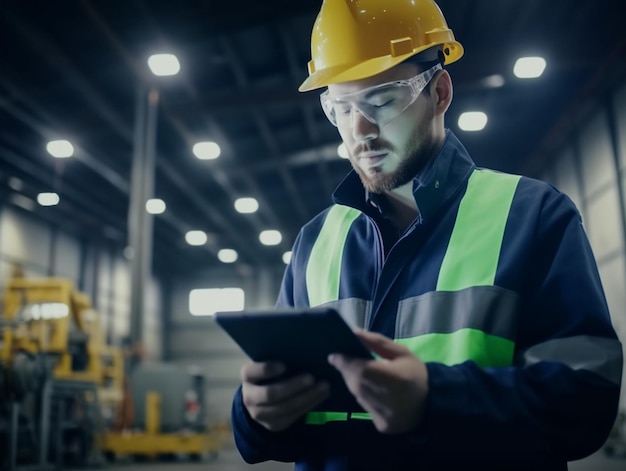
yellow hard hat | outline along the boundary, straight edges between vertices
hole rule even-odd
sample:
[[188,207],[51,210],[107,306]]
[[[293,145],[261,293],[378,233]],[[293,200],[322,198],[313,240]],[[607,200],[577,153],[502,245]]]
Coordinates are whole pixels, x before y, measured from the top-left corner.
[[463,54],[463,47],[455,38],[437,4],[432,0],[324,0],[314,25],[311,40],[312,60],[308,63],[309,77],[299,86],[299,91],[308,91],[335,83],[356,80],[372,76],[391,68],[412,56],[436,46],[442,49],[447,65],[459,59]]

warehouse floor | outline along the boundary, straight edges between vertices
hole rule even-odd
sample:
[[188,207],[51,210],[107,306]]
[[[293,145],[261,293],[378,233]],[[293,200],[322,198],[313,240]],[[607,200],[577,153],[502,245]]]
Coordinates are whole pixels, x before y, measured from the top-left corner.
[[[220,450],[217,460],[202,463],[178,462],[163,463],[159,462],[131,463],[121,462],[97,469],[115,471],[176,471],[185,470],[245,471],[249,470],[266,471],[285,471],[293,469],[293,464],[271,462],[254,465],[249,465],[242,461],[235,449],[228,448]],[[626,458],[616,459],[606,457],[603,453],[599,452],[583,460],[569,463],[569,471],[626,471]],[[92,469],[78,471],[94,471]]]

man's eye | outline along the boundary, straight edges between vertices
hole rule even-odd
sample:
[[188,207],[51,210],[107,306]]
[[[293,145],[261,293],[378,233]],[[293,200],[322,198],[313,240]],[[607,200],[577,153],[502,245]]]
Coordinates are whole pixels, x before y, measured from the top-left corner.
[[381,108],[392,105],[394,101],[394,99],[387,99],[385,100],[378,100],[370,104],[375,108]]
[[395,101],[395,97],[390,93],[379,94],[371,97],[367,100],[369,105],[375,108],[380,108],[391,105]]

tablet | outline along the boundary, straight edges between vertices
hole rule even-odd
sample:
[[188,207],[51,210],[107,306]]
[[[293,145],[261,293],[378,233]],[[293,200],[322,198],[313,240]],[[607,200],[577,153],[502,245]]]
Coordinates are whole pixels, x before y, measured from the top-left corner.
[[289,376],[299,373],[311,373],[318,379],[324,379],[333,383],[342,382],[340,374],[327,360],[329,353],[340,353],[366,359],[374,359],[373,355],[353,332],[349,326],[334,309],[322,308],[264,311],[219,312],[215,314],[216,321],[240,347],[249,358],[256,362],[277,361],[285,364],[287,371],[284,376]]

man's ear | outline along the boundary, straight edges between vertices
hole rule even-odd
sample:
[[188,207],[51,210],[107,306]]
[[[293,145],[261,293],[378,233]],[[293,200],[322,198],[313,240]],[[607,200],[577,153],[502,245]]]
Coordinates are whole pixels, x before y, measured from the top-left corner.
[[446,69],[438,72],[432,80],[431,83],[431,95],[433,98],[435,113],[437,115],[441,115],[445,113],[449,107],[453,96],[453,88],[451,78]]

